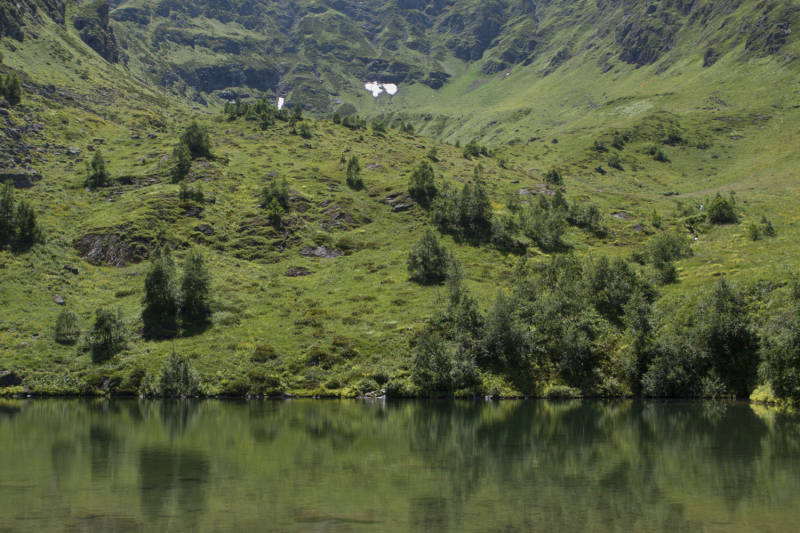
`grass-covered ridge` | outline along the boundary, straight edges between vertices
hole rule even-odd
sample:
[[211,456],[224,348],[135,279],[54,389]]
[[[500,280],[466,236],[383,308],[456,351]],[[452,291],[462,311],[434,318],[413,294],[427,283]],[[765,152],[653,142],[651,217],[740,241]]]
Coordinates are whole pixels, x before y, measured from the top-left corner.
[[[76,27],[45,18],[30,23],[38,38],[4,39],[4,79],[17,72],[24,85],[22,101],[7,108],[3,149],[7,156],[3,179],[33,186],[13,190],[16,201],[33,207],[43,237],[30,247],[7,242],[0,254],[0,345],[6,393],[96,393],[104,387],[116,393],[158,393],[161,373],[180,376],[186,360],[198,376],[182,389],[211,394],[355,395],[383,388],[396,395],[747,395],[761,383],[760,399],[795,394],[780,364],[793,365],[791,357],[796,257],[796,90],[790,39],[780,45],[781,54],[706,28],[722,12],[681,13],[680,3],[662,2],[658,17],[647,18],[669,42],[628,63],[620,56],[632,43],[616,41],[610,58],[588,37],[620,25],[615,10],[582,3],[568,20],[555,4],[537,3],[543,39],[512,69],[495,72],[485,66],[507,37],[494,37],[480,58],[446,57],[461,46],[444,40],[470,3],[443,8],[430,44],[408,26],[402,54],[419,54],[451,74],[445,84],[404,84],[385,112],[362,102],[359,73],[348,73],[354,90],[338,90],[349,112],[332,115],[311,105],[278,111],[271,106],[278,92],[297,103],[309,103],[282,90],[234,106],[203,106],[192,90],[172,92],[141,69],[153,43],[180,36],[168,25],[180,25],[199,46],[159,44],[165,69],[180,57],[215,80],[226,78],[203,62],[209,46],[198,30],[242,38],[274,36],[266,23],[219,19],[219,13],[172,10],[140,20],[118,14],[146,5],[133,0],[112,11],[114,35],[129,59],[111,65],[84,41]],[[202,320],[186,321],[179,303],[160,327],[151,327],[142,302],[155,248],[171,249],[177,297],[190,253],[201,252],[210,278],[209,314]],[[280,89],[289,66],[310,82],[332,64],[322,55],[289,60],[276,52],[258,59]],[[422,247],[441,259],[433,276],[408,270],[409,252],[430,231],[440,244]],[[111,311],[99,321],[113,333],[119,317],[125,339],[100,358],[93,330],[99,307]],[[179,141],[192,121],[209,133],[210,153],[182,153]],[[295,17],[318,46],[322,41],[314,18],[340,18],[322,3]],[[686,43],[701,34],[726,51],[708,59]],[[745,2],[724,12],[735,29],[751,19],[754,7]],[[501,30],[525,34],[529,13],[512,11]],[[56,322],[66,308],[79,335],[56,336]],[[388,34],[347,44],[374,48],[392,40]],[[231,52],[216,52],[215,65],[231,67]],[[556,62],[542,51],[551,48],[566,51]],[[88,9],[67,5],[67,19]],[[134,23],[145,40],[130,38]],[[173,353],[186,359],[163,366]],[[400,7],[375,2],[391,14]],[[765,24],[784,12],[769,10]]]

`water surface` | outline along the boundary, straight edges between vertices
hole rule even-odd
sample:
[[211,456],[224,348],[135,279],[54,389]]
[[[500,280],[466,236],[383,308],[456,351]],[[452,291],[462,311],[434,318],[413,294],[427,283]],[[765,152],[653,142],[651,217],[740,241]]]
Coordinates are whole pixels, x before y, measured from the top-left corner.
[[178,401],[39,399],[35,400],[0,400],[0,532],[58,531],[105,532],[153,531],[422,532],[632,532],[787,532],[800,528],[800,419],[743,403],[693,403],[614,401],[529,402],[319,401]]

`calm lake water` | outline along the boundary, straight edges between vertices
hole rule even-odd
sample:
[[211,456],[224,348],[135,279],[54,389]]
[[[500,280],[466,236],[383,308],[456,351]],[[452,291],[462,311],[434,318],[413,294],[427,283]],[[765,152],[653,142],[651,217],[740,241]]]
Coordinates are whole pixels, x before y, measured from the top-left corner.
[[0,400],[0,532],[65,531],[96,532],[240,532],[263,531],[312,532],[456,532],[784,532],[800,530],[800,418],[744,403],[711,403],[564,401],[439,402],[411,401],[176,401],[39,399],[35,400]]

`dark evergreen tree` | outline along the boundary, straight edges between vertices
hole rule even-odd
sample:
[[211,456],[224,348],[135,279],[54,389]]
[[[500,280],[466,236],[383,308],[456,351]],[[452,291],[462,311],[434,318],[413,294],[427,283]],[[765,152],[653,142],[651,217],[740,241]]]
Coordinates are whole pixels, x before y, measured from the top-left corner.
[[127,345],[127,335],[124,321],[119,310],[115,311],[107,308],[98,308],[95,313],[95,319],[89,342],[93,360],[96,363],[102,363],[125,349]]
[[207,127],[199,125],[196,121],[192,121],[186,128],[180,138],[180,143],[185,144],[189,151],[192,159],[200,157],[211,157],[211,138]]
[[175,266],[171,255],[171,251],[168,245],[155,248],[150,258],[150,266],[145,278],[145,293],[143,299],[144,310],[142,314],[146,317],[156,319],[160,317],[175,317],[179,307],[179,300],[175,277]]
[[11,179],[4,184],[0,190],[0,246],[8,245],[12,243],[16,236],[16,228],[15,224],[16,212],[16,201],[14,189]]
[[435,233],[428,228],[416,244],[414,244],[407,260],[407,264],[409,275],[411,279],[421,283],[430,283],[439,282],[445,279],[448,264],[450,255],[446,248],[440,243]]
[[110,180],[110,176],[105,167],[105,163],[101,149],[97,149],[91,161],[88,165],[88,175],[85,182],[85,186],[94,188],[107,186]]
[[180,289],[182,301],[182,310],[183,316],[192,320],[205,318],[209,313],[210,283],[210,275],[203,255],[199,251],[190,250],[184,261]]
[[191,166],[191,159],[192,159],[190,150],[186,143],[180,142],[173,151],[173,166],[171,170],[171,178],[174,183],[180,182],[188,176]]

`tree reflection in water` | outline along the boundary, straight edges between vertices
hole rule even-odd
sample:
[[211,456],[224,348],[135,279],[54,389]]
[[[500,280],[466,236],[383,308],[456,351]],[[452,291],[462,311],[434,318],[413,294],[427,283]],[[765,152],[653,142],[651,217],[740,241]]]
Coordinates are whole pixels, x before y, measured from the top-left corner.
[[791,529],[799,518],[796,501],[800,494],[800,421],[794,415],[741,403],[602,401],[533,401],[481,402],[459,401],[247,401],[39,400],[25,403],[4,401],[0,424],[0,498],[4,503],[0,519],[13,530],[35,523],[41,530],[132,530],[207,531],[261,529],[280,531],[579,531],[739,531]]

